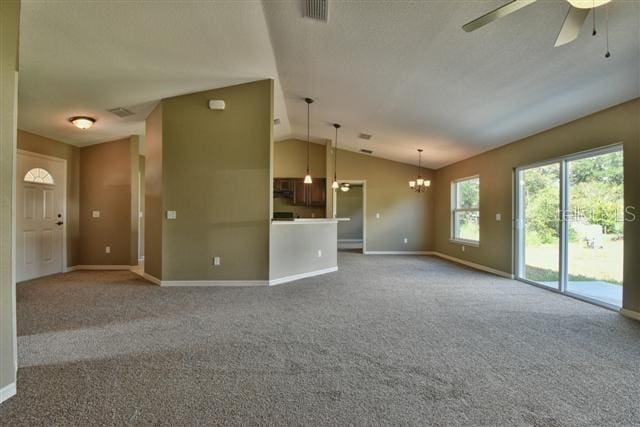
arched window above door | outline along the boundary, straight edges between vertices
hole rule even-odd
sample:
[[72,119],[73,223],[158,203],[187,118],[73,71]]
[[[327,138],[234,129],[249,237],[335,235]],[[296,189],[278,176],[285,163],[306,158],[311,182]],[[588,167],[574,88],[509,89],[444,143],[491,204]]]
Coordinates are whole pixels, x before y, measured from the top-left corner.
[[24,182],[36,183],[40,183],[53,185],[54,181],[52,175],[46,170],[42,168],[33,168],[26,173],[24,177]]

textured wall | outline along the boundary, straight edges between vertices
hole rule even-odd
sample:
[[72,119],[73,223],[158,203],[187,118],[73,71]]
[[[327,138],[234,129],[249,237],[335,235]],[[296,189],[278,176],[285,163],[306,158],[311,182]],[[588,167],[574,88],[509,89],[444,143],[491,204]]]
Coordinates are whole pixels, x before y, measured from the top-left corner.
[[[131,202],[132,198],[131,177],[131,142],[129,138],[85,147],[80,150],[80,238],[79,265],[130,265],[131,257]],[[95,210],[100,211],[100,218],[93,218],[91,214]],[[110,246],[111,252],[105,253],[105,246]]]
[[79,264],[80,237],[79,222],[79,192],[80,150],[78,147],[27,132],[19,130],[17,138],[18,149],[49,156],[65,159],[67,162],[67,187],[66,191],[67,203],[66,229],[67,243],[67,267]]
[[[273,172],[274,178],[303,178],[306,174],[306,161],[307,145],[306,141],[295,139],[289,139],[282,141],[274,142],[274,151]],[[324,144],[311,143],[309,146],[310,173],[313,177],[322,178],[326,177],[325,154],[325,148]]]
[[0,40],[0,162],[0,390],[16,382],[17,368],[16,347],[15,294],[13,244],[13,201],[14,197],[13,186],[15,170],[16,142],[17,86],[19,18],[20,3],[16,1],[4,0],[0,2],[0,26],[2,33]]
[[[175,210],[178,217],[174,220],[162,219],[162,280],[267,280],[269,272],[269,229],[271,197],[271,137],[273,118],[273,80],[263,80],[256,82],[202,92],[162,100],[162,203],[164,211]],[[213,111],[208,108],[209,99],[224,99],[227,106],[225,111]],[[221,257],[221,265],[214,267],[211,260],[215,256]],[[147,156],[147,177],[151,165]],[[147,133],[147,146],[151,145],[150,137]],[[147,212],[151,208],[147,200]]]
[[[636,212],[640,212],[640,184],[638,173],[640,166],[640,99],[636,99],[496,149],[438,170],[436,176],[436,251],[513,274],[513,236],[512,217],[514,168],[521,166],[620,142],[624,143],[625,183],[625,205],[636,207]],[[480,175],[480,225],[481,241],[479,247],[467,247],[465,252],[461,251],[460,245],[449,242],[450,230],[450,184],[452,180],[476,174]],[[623,307],[640,312],[640,263],[636,262],[640,248],[640,225],[637,221],[625,223],[624,258],[624,290]],[[495,221],[495,213],[502,213],[502,221]]]

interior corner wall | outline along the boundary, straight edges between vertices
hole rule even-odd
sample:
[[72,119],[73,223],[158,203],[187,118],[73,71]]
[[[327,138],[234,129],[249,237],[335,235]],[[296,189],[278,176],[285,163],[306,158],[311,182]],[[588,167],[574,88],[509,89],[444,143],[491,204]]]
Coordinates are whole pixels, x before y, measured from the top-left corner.
[[79,264],[80,233],[79,222],[79,217],[80,199],[79,190],[80,180],[79,176],[80,166],[80,148],[61,142],[20,130],[18,130],[17,137],[17,145],[18,149],[42,155],[65,159],[67,163],[66,191],[67,203],[66,215],[67,265],[64,267],[70,267]]
[[0,26],[1,30],[0,43],[0,199],[0,402],[14,394],[17,375],[17,352],[15,279],[14,262],[14,238],[13,223],[15,203],[15,176],[17,120],[18,52],[20,1],[2,0],[0,4]]
[[[640,265],[637,261],[637,255],[640,251],[640,98],[599,112],[437,170],[435,182],[436,196],[436,250],[441,253],[509,273],[514,273],[513,258],[513,194],[514,168],[621,142],[624,147],[624,190],[625,206],[633,208],[637,215],[635,220],[624,222],[624,270],[623,307],[638,312],[640,308]],[[460,244],[450,243],[450,193],[452,180],[477,174],[480,178],[480,247],[467,246],[463,253]],[[502,221],[496,221],[495,213],[502,213]]]
[[140,195],[140,179],[139,136],[133,135],[129,138],[130,186],[130,234],[129,238],[130,244],[129,256],[130,255],[129,265],[134,266],[138,264],[138,247],[139,239],[140,205],[139,201]]
[[[250,83],[170,98],[162,101],[162,199],[163,211],[176,211],[176,220],[162,219],[162,280],[267,280],[269,276],[269,243],[271,192],[271,154],[273,115],[273,80],[263,80]],[[207,107],[210,99],[225,100],[225,111],[212,111]],[[220,257],[221,265],[213,266],[212,257]],[[147,157],[147,176],[151,166]],[[147,147],[151,143],[147,134]]]
[[146,119],[145,144],[145,181],[144,242],[144,254],[145,258],[144,269],[145,273],[158,279],[162,279],[163,206],[163,188],[162,184],[163,170],[163,109],[161,101]]
[[145,211],[145,193],[146,195],[145,186],[145,156],[141,155],[138,155],[138,159],[139,163],[138,165],[139,171],[139,187],[139,220],[138,225],[139,229],[138,242],[138,262],[142,259],[144,259],[144,238],[145,220],[146,216]]
[[[114,265],[129,266],[131,261],[131,219],[132,181],[131,142],[128,138],[80,148],[80,238],[79,265]],[[99,217],[93,217],[93,211],[99,211]],[[110,247],[110,253],[106,252],[106,247]]]

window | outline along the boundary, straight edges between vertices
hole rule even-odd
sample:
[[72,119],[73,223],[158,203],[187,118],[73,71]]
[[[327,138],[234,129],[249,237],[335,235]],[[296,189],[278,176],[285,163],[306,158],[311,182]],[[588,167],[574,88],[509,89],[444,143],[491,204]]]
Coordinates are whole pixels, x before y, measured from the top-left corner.
[[480,214],[479,209],[479,187],[480,181],[478,176],[460,179],[452,182],[451,194],[452,202],[452,220],[451,239],[455,241],[460,241],[466,243],[474,243],[478,244],[480,239],[479,218]]
[[54,180],[50,173],[44,169],[40,168],[33,168],[26,173],[24,177],[24,182],[36,183],[40,183],[54,185]]

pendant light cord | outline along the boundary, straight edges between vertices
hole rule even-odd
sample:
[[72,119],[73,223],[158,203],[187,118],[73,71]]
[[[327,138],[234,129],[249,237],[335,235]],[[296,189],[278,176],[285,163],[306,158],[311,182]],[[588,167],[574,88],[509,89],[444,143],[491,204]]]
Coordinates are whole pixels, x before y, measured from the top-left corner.
[[338,127],[340,127],[336,124],[334,124],[335,130],[335,139],[336,143],[335,145],[334,164],[334,181],[338,182],[337,181],[337,165],[338,145]]
[[592,12],[593,24],[592,36],[594,36],[597,34],[596,27],[596,15],[595,0],[593,0],[593,5],[592,9],[593,13]]
[[310,141],[310,102],[307,101],[307,165],[306,170],[308,176],[309,174],[309,161]]
[[606,43],[606,51],[605,58],[609,58],[611,55],[609,48],[609,8],[608,4],[606,5],[605,6],[605,23]]

